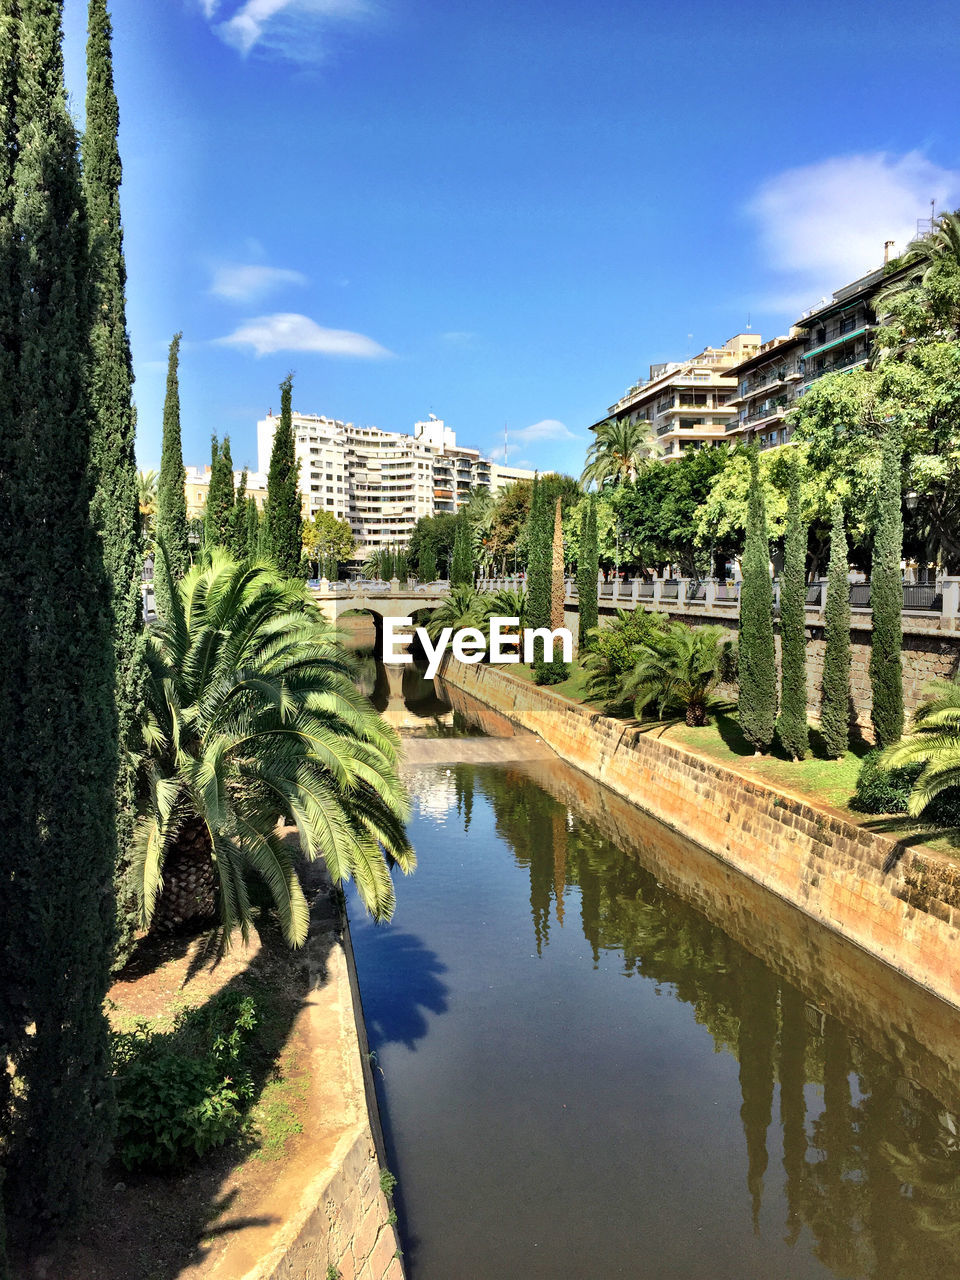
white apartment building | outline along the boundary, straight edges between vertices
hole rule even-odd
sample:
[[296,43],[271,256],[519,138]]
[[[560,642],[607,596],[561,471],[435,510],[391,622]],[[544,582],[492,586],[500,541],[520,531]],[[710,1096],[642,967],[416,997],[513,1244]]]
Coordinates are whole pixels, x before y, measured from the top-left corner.
[[[312,519],[320,509],[329,511],[337,518],[348,522],[358,545],[358,558],[384,545],[407,542],[419,518],[457,510],[468,501],[472,487],[494,488],[493,465],[476,450],[457,446],[455,432],[433,414],[425,421],[416,423],[412,435],[365,427],[315,414],[292,413],[304,516]],[[259,470],[268,471],[273,438],[280,419],[271,413],[257,425]]]
[[652,422],[663,461],[677,460],[686,450],[723,443],[730,425],[738,420],[734,399],[738,384],[731,372],[761,347],[761,336],[741,332],[718,348],[709,348],[684,361],[651,365],[648,380],[634,384],[609,411],[609,417]]

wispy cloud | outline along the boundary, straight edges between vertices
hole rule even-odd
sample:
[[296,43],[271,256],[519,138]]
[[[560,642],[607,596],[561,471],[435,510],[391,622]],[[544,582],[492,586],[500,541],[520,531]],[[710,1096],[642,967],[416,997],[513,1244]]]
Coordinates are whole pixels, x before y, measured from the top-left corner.
[[546,443],[572,441],[581,438],[558,419],[544,419],[526,427],[517,429],[508,429],[506,451],[502,444],[491,450],[491,459],[507,463],[512,457],[517,464],[516,455],[522,453],[531,447]]
[[448,331],[440,334],[441,341],[450,346],[469,349],[475,347],[477,342],[477,336],[474,332],[468,331]]
[[294,313],[280,313],[247,320],[231,334],[215,340],[220,345],[252,347],[258,357],[282,351],[304,351],[334,356],[367,359],[389,358],[394,354],[366,335],[344,330],[324,328],[308,317]]
[[313,61],[323,53],[323,40],[335,24],[366,18],[373,12],[372,0],[199,0],[202,11],[220,39],[246,56],[254,50],[299,62]]
[[901,155],[879,152],[835,157],[810,165],[787,170],[764,181],[746,205],[746,214],[755,222],[766,261],[782,278],[778,297],[765,300],[791,310],[801,296],[811,305],[814,293],[828,293],[883,262],[884,241],[894,240],[894,253],[902,251],[915,234],[917,219],[929,216],[931,198],[939,209],[952,205],[960,194],[960,171],[939,167],[917,150]]
[[211,293],[230,301],[247,302],[261,298],[285,285],[305,285],[308,279],[299,271],[262,265],[226,264],[215,269],[210,289]]

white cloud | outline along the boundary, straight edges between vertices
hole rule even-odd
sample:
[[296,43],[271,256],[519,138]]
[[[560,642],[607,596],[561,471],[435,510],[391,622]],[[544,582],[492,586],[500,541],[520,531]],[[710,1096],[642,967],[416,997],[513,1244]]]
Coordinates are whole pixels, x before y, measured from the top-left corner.
[[371,12],[370,0],[251,0],[233,1],[231,16],[223,16],[223,0],[200,0],[201,7],[219,38],[245,55],[256,49],[296,61],[313,61],[322,51],[317,41],[329,23],[362,18]]
[[746,206],[746,213],[756,222],[764,254],[771,268],[787,277],[780,297],[765,301],[793,304],[802,295],[809,306],[816,299],[806,294],[829,293],[883,262],[884,241],[894,240],[894,253],[901,252],[915,235],[917,218],[929,217],[931,198],[939,209],[952,206],[960,195],[960,171],[941,168],[916,150],[900,156],[882,152],[835,157],[811,165],[787,170],[764,181]]
[[225,264],[215,270],[210,292],[231,301],[243,302],[255,300],[286,284],[305,285],[308,279],[300,272],[294,270],[257,265]]
[[470,331],[447,331],[440,335],[441,341],[454,347],[471,348],[476,345],[477,335]]
[[336,356],[369,359],[387,358],[393,354],[369,337],[351,331],[323,328],[306,316],[293,313],[281,313],[251,319],[240,325],[233,333],[215,341],[220,345],[251,346],[258,357],[282,351],[304,351]]
[[[552,442],[577,440],[581,439],[561,421],[554,419],[544,419],[523,428],[515,429],[508,429],[507,435],[508,439],[506,450],[502,444],[491,451],[491,458],[504,462],[532,446]],[[521,465],[515,460],[515,465]]]

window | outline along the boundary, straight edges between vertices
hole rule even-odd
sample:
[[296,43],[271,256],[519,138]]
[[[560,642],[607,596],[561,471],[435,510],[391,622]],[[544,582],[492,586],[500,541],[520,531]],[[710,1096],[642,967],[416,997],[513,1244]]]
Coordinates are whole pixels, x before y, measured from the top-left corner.
[[853,314],[841,318],[838,327],[838,333],[841,335],[851,332],[857,327],[856,318]]

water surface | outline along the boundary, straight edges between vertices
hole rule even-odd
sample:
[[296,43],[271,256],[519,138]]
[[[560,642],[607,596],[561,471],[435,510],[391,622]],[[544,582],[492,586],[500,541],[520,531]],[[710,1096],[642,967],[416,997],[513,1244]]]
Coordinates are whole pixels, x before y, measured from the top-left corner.
[[399,881],[395,922],[374,928],[351,898],[352,931],[392,1170],[397,1174],[400,1221],[409,1280],[642,1277],[652,1280],[788,1280],[840,1276],[894,1280],[954,1276],[960,1269],[960,1022],[951,1010],[565,765],[434,767],[411,774],[418,872]]

